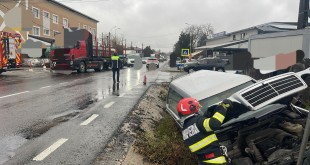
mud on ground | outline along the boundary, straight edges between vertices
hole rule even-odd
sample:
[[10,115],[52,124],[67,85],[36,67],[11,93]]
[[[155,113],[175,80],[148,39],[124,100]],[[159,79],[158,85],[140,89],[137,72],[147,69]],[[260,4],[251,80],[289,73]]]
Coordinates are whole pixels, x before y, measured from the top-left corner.
[[165,105],[165,99],[167,94],[168,84],[163,84],[159,85],[155,85],[151,86],[139,102],[133,109],[119,129],[113,136],[101,153],[94,162],[94,165],[153,165],[146,161],[143,156],[136,153],[133,144],[136,138],[138,132],[152,132],[155,123],[162,119],[162,114],[164,113]]

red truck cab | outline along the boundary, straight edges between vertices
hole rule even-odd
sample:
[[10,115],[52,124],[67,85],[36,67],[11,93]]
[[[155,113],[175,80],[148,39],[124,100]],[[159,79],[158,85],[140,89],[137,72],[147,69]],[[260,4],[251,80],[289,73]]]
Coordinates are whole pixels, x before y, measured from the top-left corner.
[[[51,63],[51,70],[69,70],[73,71],[76,70],[81,73],[87,72],[87,69],[93,69],[96,71],[102,71],[104,67],[104,60],[102,56],[97,56],[97,53],[94,53],[92,34],[85,29],[81,29],[76,31],[71,32],[69,31],[65,31],[65,41],[64,48],[57,48],[52,50],[50,55]],[[94,51],[98,53],[98,50]],[[98,46],[95,47],[98,48]]]

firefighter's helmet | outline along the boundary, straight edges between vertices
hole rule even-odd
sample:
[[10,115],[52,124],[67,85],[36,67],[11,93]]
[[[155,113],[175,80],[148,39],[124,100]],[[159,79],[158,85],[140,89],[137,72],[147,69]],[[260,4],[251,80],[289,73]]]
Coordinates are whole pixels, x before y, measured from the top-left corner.
[[189,115],[195,113],[197,113],[198,112],[200,107],[201,107],[199,103],[196,99],[192,98],[184,98],[180,100],[177,106],[177,108],[178,112],[182,115]]

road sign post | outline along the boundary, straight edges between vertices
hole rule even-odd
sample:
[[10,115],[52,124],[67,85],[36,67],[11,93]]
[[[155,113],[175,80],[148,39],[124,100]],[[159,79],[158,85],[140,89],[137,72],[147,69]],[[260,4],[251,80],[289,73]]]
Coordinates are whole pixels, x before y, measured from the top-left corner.
[[190,50],[188,49],[182,49],[181,52],[181,56],[187,56],[188,57],[190,53]]

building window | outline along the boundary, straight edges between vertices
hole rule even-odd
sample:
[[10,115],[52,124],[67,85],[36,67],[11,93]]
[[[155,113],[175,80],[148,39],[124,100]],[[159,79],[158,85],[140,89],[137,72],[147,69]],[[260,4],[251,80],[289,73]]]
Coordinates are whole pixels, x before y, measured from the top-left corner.
[[50,36],[50,30],[47,28],[43,28],[43,34],[47,36]]
[[89,32],[92,32],[92,28],[90,26],[89,28]]
[[40,10],[38,8],[32,7],[32,11],[34,15],[35,18],[39,19],[40,17]]
[[246,35],[246,33],[242,33],[241,35],[241,39],[244,39]]
[[66,28],[68,28],[68,19],[64,18],[63,19],[63,26]]
[[233,40],[236,40],[236,35],[233,35]]
[[87,29],[87,25],[83,25],[83,29]]
[[35,26],[33,28],[33,35],[35,36],[39,36],[40,34],[40,28]]
[[96,35],[96,29],[92,29],[92,34],[95,35]]
[[50,12],[43,11],[43,18],[48,18],[46,19],[50,18],[49,13]]
[[58,24],[59,20],[59,19],[58,15],[54,15],[53,13],[53,22],[54,24]]
[[80,23],[78,23],[78,29],[80,29]]

